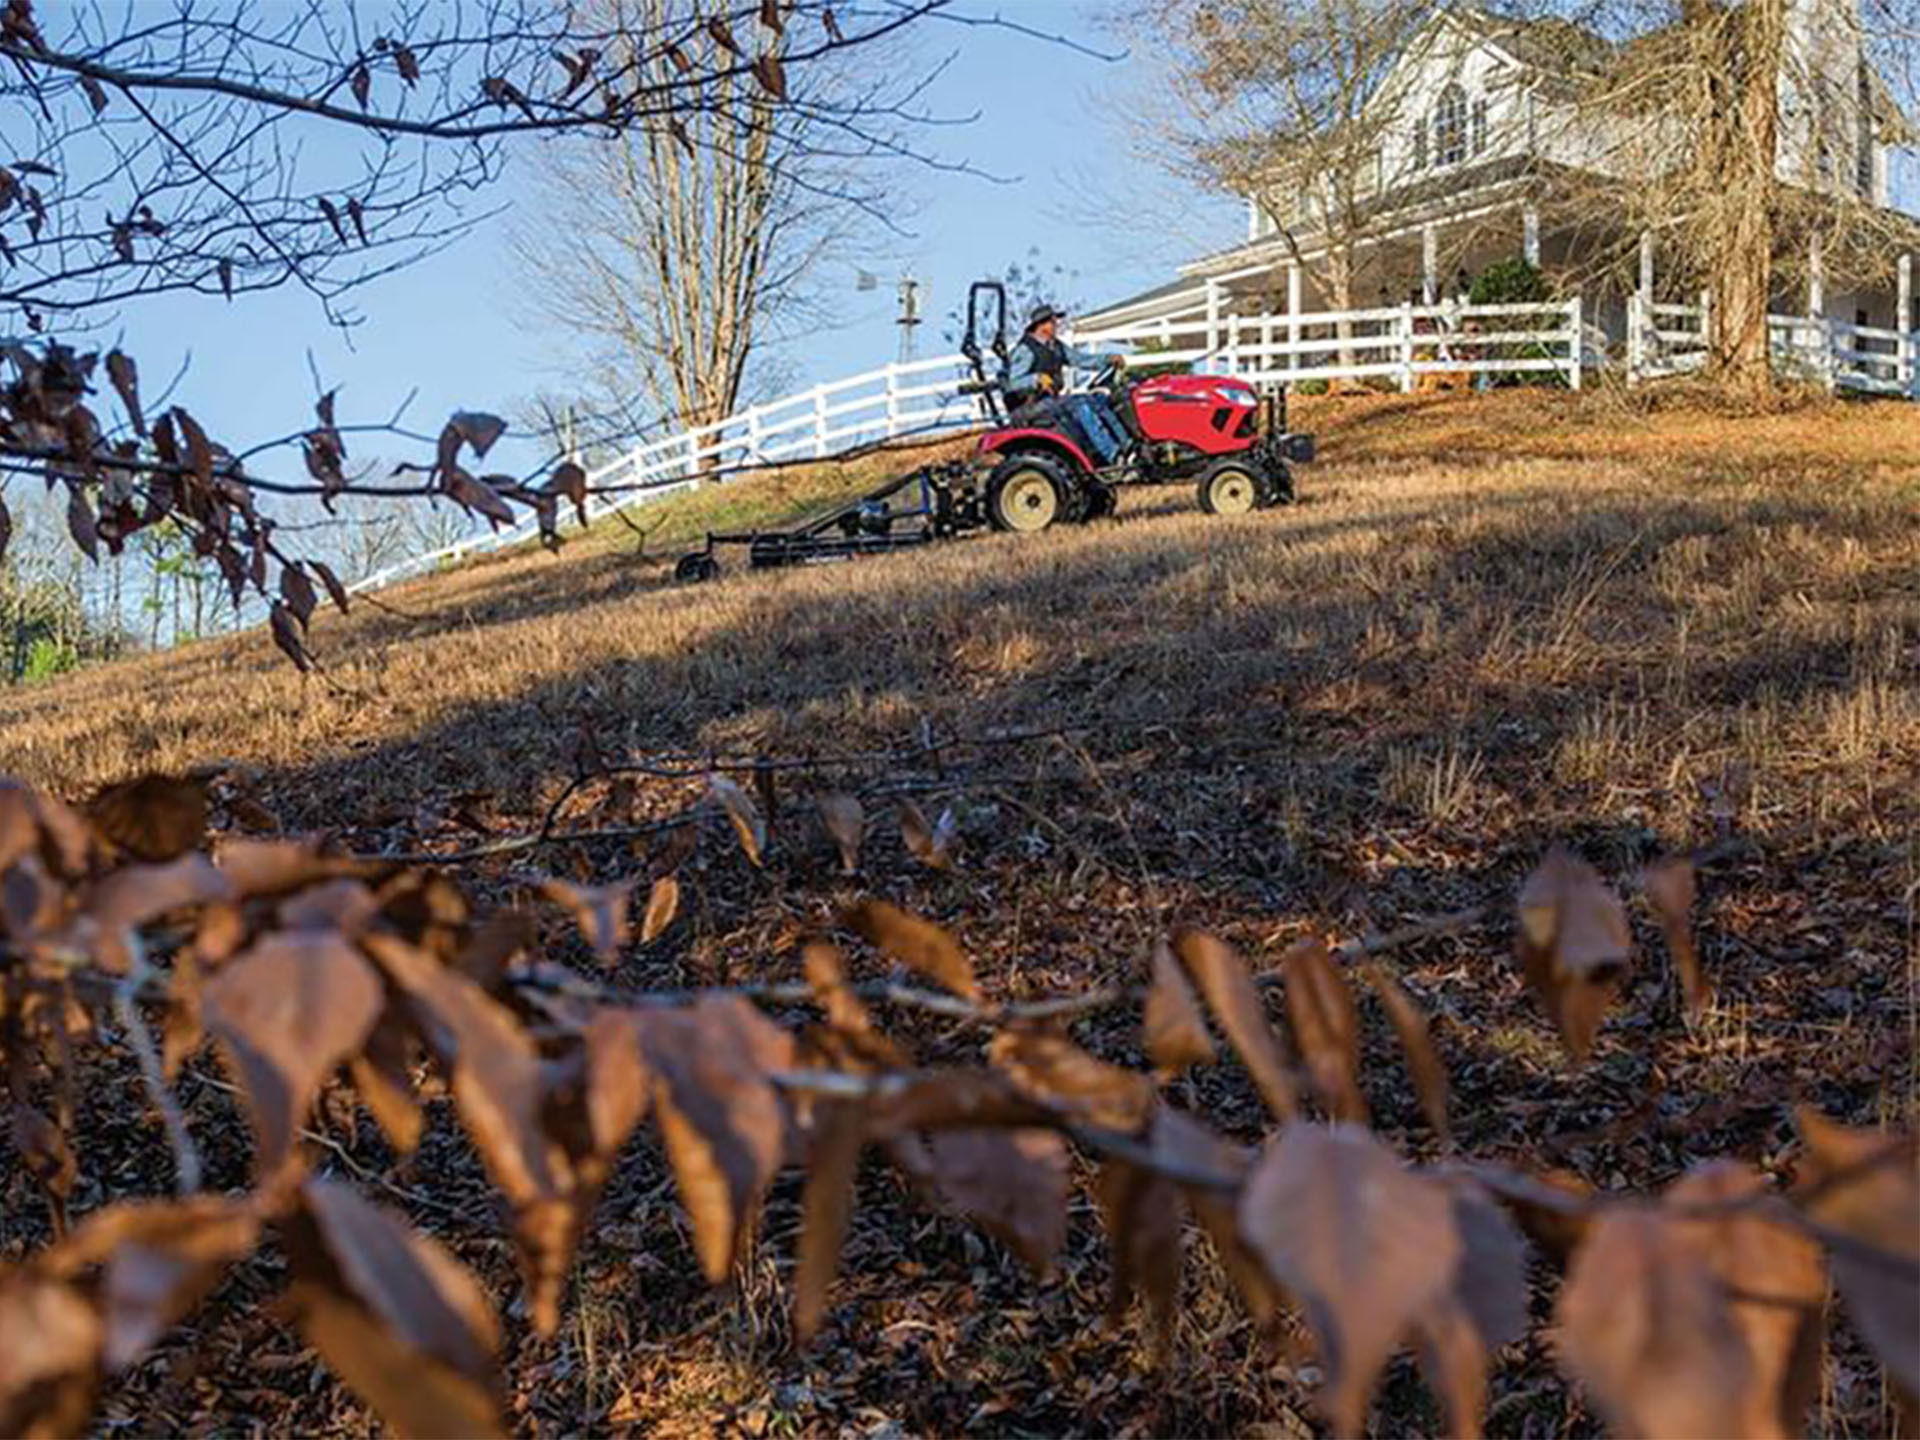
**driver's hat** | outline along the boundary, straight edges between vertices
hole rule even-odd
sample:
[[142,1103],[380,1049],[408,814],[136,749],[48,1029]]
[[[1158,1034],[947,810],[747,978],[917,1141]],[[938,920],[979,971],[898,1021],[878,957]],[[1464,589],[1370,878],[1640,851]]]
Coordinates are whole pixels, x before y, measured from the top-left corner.
[[1025,329],[1030,331],[1050,320],[1065,319],[1065,312],[1046,302],[1039,302],[1030,310]]

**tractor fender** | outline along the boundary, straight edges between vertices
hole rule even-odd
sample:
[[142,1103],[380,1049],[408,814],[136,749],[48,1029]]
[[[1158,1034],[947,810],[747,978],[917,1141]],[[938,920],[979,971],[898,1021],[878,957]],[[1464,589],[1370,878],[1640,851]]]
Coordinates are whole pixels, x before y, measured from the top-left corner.
[[1079,446],[1056,431],[1042,428],[1016,428],[992,431],[981,437],[977,449],[980,455],[1006,456],[1021,451],[1037,451],[1048,454],[1082,473],[1092,473],[1097,468]]

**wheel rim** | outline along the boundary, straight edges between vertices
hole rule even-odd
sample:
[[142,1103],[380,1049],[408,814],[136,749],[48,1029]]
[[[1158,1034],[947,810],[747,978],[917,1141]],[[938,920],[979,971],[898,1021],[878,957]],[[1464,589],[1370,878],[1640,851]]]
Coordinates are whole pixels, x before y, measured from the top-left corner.
[[1220,473],[1210,482],[1209,491],[1215,511],[1222,514],[1242,514],[1253,510],[1257,502],[1257,489],[1252,476],[1243,471],[1229,470]]
[[1050,476],[1036,470],[1022,470],[1011,477],[1001,489],[1001,512],[1007,527],[1013,531],[1032,532],[1047,528],[1055,519],[1059,506],[1059,497]]

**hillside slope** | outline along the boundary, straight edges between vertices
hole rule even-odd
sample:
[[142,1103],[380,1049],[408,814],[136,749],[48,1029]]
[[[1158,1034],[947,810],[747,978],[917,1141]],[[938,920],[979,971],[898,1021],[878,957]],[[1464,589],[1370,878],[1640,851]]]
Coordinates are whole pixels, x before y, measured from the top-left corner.
[[[256,798],[291,830],[326,829],[366,853],[436,852],[483,898],[519,896],[535,873],[614,881],[681,866],[686,911],[669,933],[600,967],[554,922],[548,952],[621,985],[673,986],[797,975],[794,939],[853,893],[879,893],[943,921],[967,942],[988,993],[1009,998],[1128,980],[1169,924],[1206,924],[1264,966],[1304,932],[1343,936],[1478,905],[1492,920],[1396,953],[1453,1073],[1459,1151],[1563,1167],[1604,1188],[1660,1186],[1707,1154],[1779,1165],[1797,1099],[1862,1124],[1913,1116],[1909,916],[1920,791],[1920,406],[1821,404],[1761,419],[1525,392],[1302,403],[1296,417],[1322,441],[1295,507],[1227,520],[1197,514],[1186,490],[1129,494],[1117,520],[1031,538],[984,536],[887,559],[674,587],[670,550],[611,528],[557,556],[521,554],[400,588],[314,626],[325,675],[297,676],[259,636],[215,642],[0,697],[0,769],[70,793],[134,773],[227,760],[258,772]],[[1043,1286],[957,1221],[929,1219],[889,1174],[867,1176],[825,1346],[796,1355],[782,1319],[798,1189],[783,1183],[738,1295],[710,1295],[697,1281],[655,1151],[636,1145],[605,1200],[561,1337],[543,1347],[515,1320],[509,1355],[527,1428],[707,1432],[1301,1432],[1312,1381],[1293,1358],[1270,1359],[1211,1265],[1190,1280],[1167,1378],[1152,1377],[1144,1327],[1091,1327],[1108,1274],[1099,1228],[1079,1213],[1057,1276]],[[1702,882],[1700,951],[1720,998],[1706,1018],[1685,1023],[1653,940],[1585,1069],[1567,1064],[1511,960],[1513,890],[1551,842],[1564,839],[1611,876],[1724,835],[1741,842]],[[764,869],[749,866],[718,825],[690,858],[633,833],[694,803],[713,758],[764,762],[774,841]],[[1591,1433],[1593,1422],[1535,1333],[1495,1371],[1491,1433]],[[306,1430],[363,1425],[346,1393],[289,1360],[285,1390],[263,1389],[241,1344],[203,1356],[208,1393],[252,1393],[263,1425]],[[1377,1129],[1405,1154],[1438,1155],[1378,1014],[1367,1013],[1364,1087]],[[1822,1400],[1821,1433],[1886,1433],[1878,1372],[1841,1321]],[[887,812],[900,795],[956,815],[964,856],[951,873],[914,864]],[[1226,1064],[1180,1082],[1179,1099],[1251,1142],[1264,1124],[1245,1074]],[[512,1266],[486,1208],[438,1205],[421,1217],[508,1293]],[[875,821],[859,877],[844,880],[812,805],[824,790],[860,793]],[[1378,1402],[1382,1434],[1435,1429],[1433,1402],[1403,1359]],[[781,510],[852,478],[785,476],[699,502]],[[1074,1031],[1101,1054],[1138,1065],[1138,1017],[1113,1012]],[[458,1187],[476,1173],[471,1153],[441,1125],[418,1170]],[[925,1060],[971,1053],[978,1035],[936,1022],[901,1026]],[[378,1168],[378,1143],[346,1126],[341,1151]],[[114,1403],[131,1424],[150,1397],[136,1378]],[[204,1087],[192,1102],[232,1118],[231,1099]]]

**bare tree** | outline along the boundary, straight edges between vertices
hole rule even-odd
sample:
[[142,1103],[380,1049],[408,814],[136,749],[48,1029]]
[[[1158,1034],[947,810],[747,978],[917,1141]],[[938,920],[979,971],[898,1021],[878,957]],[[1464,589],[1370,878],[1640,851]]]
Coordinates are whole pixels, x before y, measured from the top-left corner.
[[1258,206],[1291,256],[1319,285],[1337,310],[1354,309],[1358,252],[1383,221],[1379,199],[1407,178],[1413,151],[1392,141],[1410,122],[1394,69],[1434,14],[1433,6],[1413,0],[1172,0],[1127,10],[1129,28],[1173,57],[1172,105],[1160,108],[1158,124],[1176,142],[1172,155]]
[[[248,291],[294,284],[310,292],[336,323],[353,324],[350,293],[370,278],[424,257],[482,216],[465,199],[496,176],[508,142],[529,137],[646,135],[669,147],[716,115],[727,134],[758,136],[771,112],[803,116],[810,143],[841,152],[898,144],[891,129],[904,117],[882,105],[798,92],[807,68],[878,43],[931,16],[949,15],[952,0],[892,0],[835,10],[826,0],[738,0],[702,10],[662,9],[615,28],[572,6],[538,0],[400,1],[376,18],[320,0],[269,7],[176,0],[172,7],[77,6],[44,27],[30,0],[4,0],[0,27],[0,357],[0,475],[35,474],[63,490],[69,532],[87,554],[119,554],[138,531],[171,519],[195,555],[214,561],[233,594],[274,590],[274,635],[298,662],[317,581],[345,601],[330,567],[304,567],[281,549],[260,495],[439,497],[501,524],[520,506],[535,509],[549,530],[561,499],[580,497],[584,477],[558,460],[527,480],[470,473],[504,427],[493,416],[459,415],[436,433],[409,433],[392,423],[338,424],[328,396],[310,421],[248,446],[221,447],[183,406],[143,394],[133,355],[88,353],[80,345],[131,299],[181,289],[236,301]],[[346,447],[371,432],[418,442],[431,458],[384,482],[348,481]],[[302,141],[325,129],[356,139],[337,170],[315,161]],[[117,415],[95,396],[115,391]],[[0,507],[0,547],[12,524]]]
[[[722,418],[737,406],[750,364],[765,346],[822,317],[815,302],[822,268],[860,224],[893,220],[882,171],[902,147],[876,117],[901,111],[915,87],[883,79],[876,88],[858,75],[899,73],[869,52],[854,66],[817,64],[790,80],[784,103],[743,77],[715,82],[723,103],[661,129],[630,129],[609,142],[579,141],[553,146],[535,175],[534,202],[515,225],[513,249],[527,307],[568,336],[587,339],[586,389],[603,408],[642,397],[651,412],[693,427]],[[620,36],[613,53],[644,71],[671,63],[632,53],[642,37],[698,16],[696,0],[591,0],[598,22]],[[876,119],[860,147],[845,147],[823,132],[818,113],[850,106]]]

